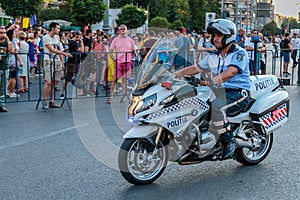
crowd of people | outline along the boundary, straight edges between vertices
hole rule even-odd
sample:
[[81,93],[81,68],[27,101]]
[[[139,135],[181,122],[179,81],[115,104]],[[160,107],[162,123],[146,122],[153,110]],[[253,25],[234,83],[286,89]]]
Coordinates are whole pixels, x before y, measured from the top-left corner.
[[[29,76],[42,74],[44,78],[43,99],[43,104],[45,108],[61,108],[54,101],[54,91],[60,91],[60,99],[65,99],[67,84],[74,81],[75,75],[79,73],[79,68],[85,64],[92,67],[88,70],[89,84],[88,88],[84,87],[79,88],[79,96],[83,96],[89,93],[96,93],[95,86],[99,84],[103,85],[103,88],[109,90],[109,96],[105,102],[111,105],[118,80],[122,87],[122,91],[121,104],[127,101],[125,97],[126,91],[126,82],[131,76],[131,67],[137,67],[146,56],[159,37],[167,37],[175,48],[181,48],[174,60],[175,69],[178,70],[192,65],[204,59],[209,53],[217,50],[211,39],[212,35],[206,30],[198,34],[194,31],[189,32],[183,27],[179,27],[174,31],[161,32],[157,33],[150,31],[146,34],[140,34],[130,35],[125,24],[114,28],[114,33],[110,34],[102,31],[98,29],[94,32],[89,24],[86,24],[82,32],[78,30],[70,31],[61,31],[59,24],[54,22],[50,24],[48,28],[40,26],[25,28],[21,28],[18,18],[14,18],[14,22],[6,27],[0,27],[0,86],[1,90],[0,107],[0,112],[4,112],[8,111],[4,107],[5,98],[13,98],[17,97],[22,93],[28,92]],[[283,74],[289,77],[288,66],[292,57],[293,62],[292,67],[297,66],[299,56],[296,49],[300,49],[300,40],[297,33],[293,33],[293,37],[289,39],[289,33],[285,33],[284,37],[274,36],[269,39],[265,37],[256,29],[251,30],[248,36],[244,29],[240,29],[236,35],[234,43],[247,51],[249,59],[249,69],[251,74],[266,74],[266,43],[272,43],[275,57],[279,57],[279,50],[284,62],[283,65]],[[252,36],[260,36],[260,41],[257,45],[257,52],[254,52],[254,42],[251,40]],[[165,59],[163,51],[158,59]],[[58,84],[64,76],[61,86]],[[5,73],[9,77],[4,77]],[[93,54],[92,59],[89,55]],[[300,84],[300,80],[296,83]]]
[[[236,39],[236,44],[246,49],[246,50],[250,50],[249,54],[250,60],[250,68],[252,75],[254,72],[254,60],[254,42],[250,40],[252,36],[260,36],[260,41],[257,45],[258,51],[256,56],[258,61],[257,64],[257,74],[259,73],[259,69],[261,74],[265,74],[266,70],[265,59],[266,61],[266,44],[268,43],[272,44],[274,51],[274,57],[276,58],[283,57],[283,74],[286,78],[292,74],[289,71],[289,65],[292,58],[292,68],[296,67],[298,64],[298,60],[300,57],[299,53],[300,45],[300,41],[299,36],[297,32],[292,33],[292,38],[289,32],[287,32],[282,35],[278,35],[269,37],[264,37],[257,29],[253,29],[248,37],[247,36],[244,29],[240,29]],[[298,79],[297,84],[300,85],[300,79]]]

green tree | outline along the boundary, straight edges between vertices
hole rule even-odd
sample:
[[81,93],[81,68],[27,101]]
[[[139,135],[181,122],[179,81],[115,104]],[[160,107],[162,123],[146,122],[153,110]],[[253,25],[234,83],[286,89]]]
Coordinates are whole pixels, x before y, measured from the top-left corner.
[[122,7],[121,11],[118,15],[118,19],[116,21],[118,25],[124,24],[130,29],[132,29],[140,27],[145,24],[145,22],[147,18],[146,10],[141,8],[139,8],[131,4],[130,5],[126,5],[123,7]]
[[188,22],[189,16],[190,18],[189,11],[189,5],[187,1],[188,0],[177,0],[179,1],[174,1],[169,5],[168,10],[167,18],[169,23],[173,23],[178,20],[179,20],[182,22],[183,26],[186,26]]
[[44,10],[39,12],[37,16],[37,19],[42,22],[49,20],[58,19],[62,19],[68,21],[73,21],[70,15],[71,14],[65,14],[70,12],[68,10],[56,9],[46,9]]
[[189,30],[195,30],[196,32],[200,32],[205,29],[205,10],[201,9],[199,9],[199,5],[202,5],[204,9],[206,6],[207,8],[207,1],[205,0],[189,0],[190,14],[190,18],[189,18],[187,26]]
[[277,35],[281,34],[281,29],[279,29],[274,21],[271,22],[264,25],[261,32],[264,34],[262,35],[269,36]]
[[70,10],[70,6],[71,0],[65,0],[65,3],[59,6],[59,9],[52,9],[40,10],[38,14],[37,15],[38,20],[42,22],[44,21],[56,19],[63,19],[67,21],[72,21],[73,23],[71,24],[75,24],[74,23],[75,20],[71,16]]
[[41,2],[41,0],[1,0],[0,5],[1,8],[5,11],[6,15],[15,17],[19,16],[24,17],[31,17],[35,14],[37,14],[40,8]]
[[170,4],[174,1],[170,0],[152,0],[151,2],[150,0],[148,5],[149,11],[149,18],[150,22],[153,18],[157,17],[161,17],[166,18],[168,13],[168,9],[165,8],[169,8]]
[[114,8],[119,8],[129,3],[136,5],[145,9],[149,8],[149,20],[150,20],[158,16],[167,18],[167,19],[171,27],[175,21],[180,20],[183,25],[189,30],[195,30],[199,32],[205,28],[205,12],[215,12],[220,17],[220,0],[178,0],[174,1],[170,0],[110,0],[110,6]]
[[282,33],[284,33],[286,28],[288,27],[289,28],[288,32],[292,29],[298,29],[300,28],[300,24],[298,24],[296,19],[286,19],[288,18],[284,19],[281,25],[281,29]]
[[145,10],[149,9],[149,20],[150,20],[158,16],[161,17],[166,17],[168,9],[167,9],[173,1],[171,0],[110,0],[110,7],[113,8],[120,8],[128,4],[132,4],[138,6],[136,7],[141,7],[145,9]]
[[[222,14],[219,12],[221,12],[220,8],[221,4],[220,6],[220,0],[204,0],[206,1],[204,11],[207,12],[213,12],[217,14],[217,16],[221,17],[219,16]],[[228,14],[227,16],[229,16]]]
[[70,10],[71,12],[72,17],[82,26],[87,22],[91,24],[101,22],[104,18],[104,13],[106,9],[106,5],[103,2],[103,0],[71,0]]
[[155,27],[164,28],[168,28],[169,26],[169,24],[166,18],[160,17],[156,17],[152,19],[149,24],[150,27]]
[[170,29],[174,30],[179,27],[183,27],[183,22],[182,24],[181,20],[177,20],[172,23],[170,23],[169,28]]

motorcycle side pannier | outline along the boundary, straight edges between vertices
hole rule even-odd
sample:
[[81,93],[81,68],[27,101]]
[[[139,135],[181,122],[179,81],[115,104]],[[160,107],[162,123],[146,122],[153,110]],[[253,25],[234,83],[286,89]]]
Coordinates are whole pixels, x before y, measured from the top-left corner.
[[265,129],[267,133],[271,132],[276,129],[280,127],[286,123],[288,119],[289,113],[289,100],[288,93],[285,91],[277,91],[270,93],[262,96],[257,99],[251,108],[249,112],[250,113],[250,117],[255,121],[257,121],[261,122]]

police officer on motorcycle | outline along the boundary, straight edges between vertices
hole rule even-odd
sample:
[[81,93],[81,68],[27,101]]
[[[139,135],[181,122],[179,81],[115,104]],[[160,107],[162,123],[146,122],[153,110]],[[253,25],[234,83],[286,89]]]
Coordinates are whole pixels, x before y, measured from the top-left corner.
[[212,101],[211,107],[212,111],[210,131],[216,134],[220,134],[219,140],[223,145],[223,159],[227,159],[233,156],[236,144],[228,122],[227,117],[244,109],[248,105],[249,101],[250,81],[249,60],[247,52],[242,48],[234,44],[236,37],[236,27],[234,23],[228,20],[222,19],[217,19],[210,22],[207,27],[208,33],[212,35],[211,40],[212,43],[218,50],[209,53],[206,57],[201,60],[195,65],[183,69],[174,73],[178,77],[186,75],[194,75],[206,70],[210,72],[212,78],[201,83],[212,88],[216,96],[216,99]]

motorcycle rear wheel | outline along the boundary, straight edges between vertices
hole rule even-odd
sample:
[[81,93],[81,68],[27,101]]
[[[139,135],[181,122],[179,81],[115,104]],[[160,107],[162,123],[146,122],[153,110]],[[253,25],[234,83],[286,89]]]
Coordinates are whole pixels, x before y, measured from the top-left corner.
[[167,150],[164,145],[160,142],[156,150],[155,147],[152,143],[145,139],[132,138],[134,139],[125,139],[122,144],[119,152],[118,161],[120,171],[123,177],[129,182],[135,185],[144,185],[149,184],[153,182],[160,177],[164,170],[167,164],[168,159],[168,155]]
[[244,148],[240,147],[235,150],[235,156],[236,160],[242,164],[247,165],[249,166],[258,164],[259,163],[265,159],[269,153],[272,147],[273,141],[273,133],[271,133],[267,135],[265,144],[262,145],[261,148],[255,151],[252,150],[248,148]]

